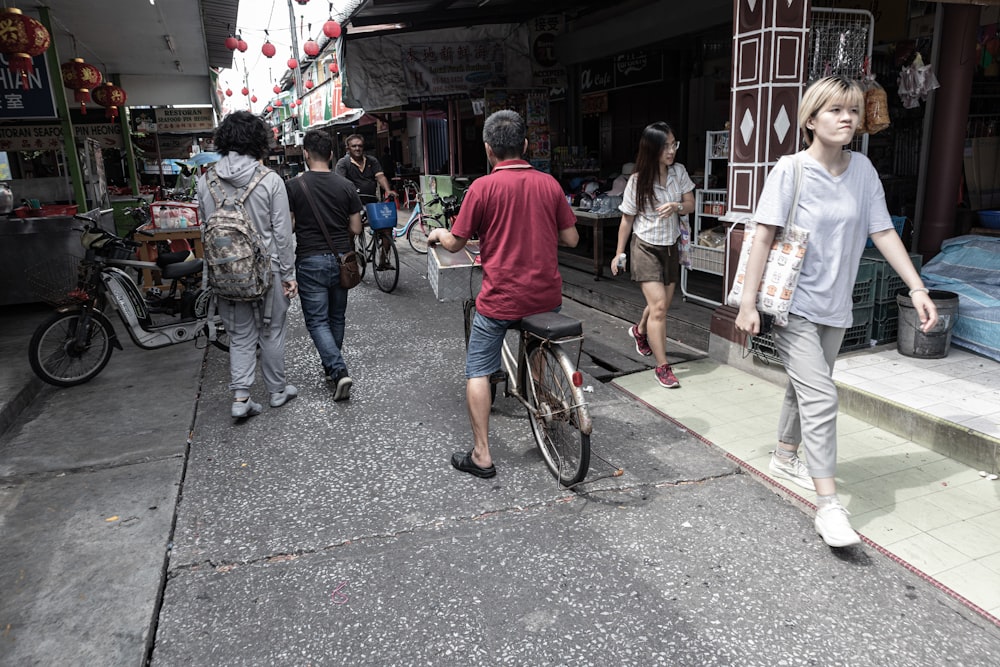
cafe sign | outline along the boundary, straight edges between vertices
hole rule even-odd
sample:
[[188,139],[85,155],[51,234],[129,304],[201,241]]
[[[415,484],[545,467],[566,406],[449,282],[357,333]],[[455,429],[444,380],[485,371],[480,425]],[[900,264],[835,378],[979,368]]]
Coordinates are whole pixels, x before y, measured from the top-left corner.
[[630,51],[605,59],[588,63],[580,69],[580,94],[585,95],[663,81],[664,73],[662,51]]

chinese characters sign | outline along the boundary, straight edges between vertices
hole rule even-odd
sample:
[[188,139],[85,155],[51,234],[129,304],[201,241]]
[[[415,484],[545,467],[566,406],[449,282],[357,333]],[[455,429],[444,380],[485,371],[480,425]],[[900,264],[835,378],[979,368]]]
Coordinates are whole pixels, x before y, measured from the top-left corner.
[[406,45],[401,51],[407,97],[412,101],[417,101],[467,96],[486,87],[494,88],[505,87],[507,79],[503,43],[497,39],[487,41]]
[[155,108],[156,126],[155,132],[171,132],[212,131],[215,125],[213,109],[209,107],[198,107],[194,108]]
[[23,89],[20,73],[11,72],[6,55],[0,54],[0,119],[49,118],[57,118],[55,106],[50,86],[45,55],[36,56],[32,60],[34,72],[28,75],[28,90]]

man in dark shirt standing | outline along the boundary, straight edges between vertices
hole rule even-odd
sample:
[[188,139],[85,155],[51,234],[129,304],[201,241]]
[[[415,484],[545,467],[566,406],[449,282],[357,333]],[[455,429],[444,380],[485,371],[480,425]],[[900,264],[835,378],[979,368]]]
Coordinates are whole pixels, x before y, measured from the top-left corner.
[[303,138],[303,156],[309,170],[286,183],[296,238],[296,269],[299,280],[299,295],[305,322],[320,356],[327,381],[333,383],[335,401],[348,399],[352,382],[341,352],[344,338],[348,291],[340,286],[339,254],[353,249],[353,236],[362,233],[361,214],[362,206],[355,187],[351,182],[330,170],[333,143],[328,134],[318,130],[309,130]]

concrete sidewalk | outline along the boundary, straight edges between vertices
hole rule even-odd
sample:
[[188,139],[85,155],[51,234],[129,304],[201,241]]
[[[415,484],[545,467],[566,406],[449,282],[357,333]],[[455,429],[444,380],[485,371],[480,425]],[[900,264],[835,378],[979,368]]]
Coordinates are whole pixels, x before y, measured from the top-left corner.
[[[0,485],[0,664],[205,665],[225,664],[400,665],[586,664],[601,665],[863,665],[992,664],[1000,649],[1000,630],[938,589],[870,547],[831,551],[816,537],[809,517],[717,450],[614,388],[587,377],[595,422],[592,480],[574,493],[557,486],[536,452],[523,408],[510,398],[497,399],[490,426],[498,477],[482,481],[452,470],[449,454],[471,446],[464,397],[461,307],[434,301],[423,275],[423,258],[401,248],[404,270],[396,293],[384,295],[368,279],[350,295],[346,352],[355,384],[350,403],[334,403],[319,370],[318,358],[295,306],[287,355],[290,381],[301,389],[298,399],[238,425],[230,420],[227,357],[213,348],[203,358],[191,345],[148,353],[127,344],[102,375],[85,387],[57,391],[48,387],[2,438]],[[629,355],[617,324],[590,312],[586,331],[612,355]],[[618,466],[626,471],[620,478],[599,478]],[[673,360],[696,356],[674,347]],[[671,400],[690,401],[682,392],[667,392]]]

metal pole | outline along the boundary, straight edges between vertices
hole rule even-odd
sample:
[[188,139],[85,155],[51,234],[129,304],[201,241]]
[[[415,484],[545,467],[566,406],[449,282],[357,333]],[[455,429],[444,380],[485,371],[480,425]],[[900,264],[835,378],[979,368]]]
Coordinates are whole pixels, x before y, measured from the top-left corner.
[[[298,61],[299,53],[298,41],[292,0],[288,0],[289,20],[293,57]],[[302,96],[301,67],[301,62],[299,69],[293,73],[293,81],[295,86],[296,100]]]
[[[52,86],[56,101],[56,106],[60,120],[67,165],[69,169],[75,201],[83,211],[87,206],[86,191],[74,131],[66,97],[59,58],[55,42],[53,41],[45,55],[50,75],[55,85]],[[47,7],[41,6],[38,9],[40,21],[48,31],[50,35],[54,34]]]
[[[129,179],[133,196],[139,196],[140,192],[139,187],[139,179],[130,130],[130,113],[128,107],[123,107],[120,111],[119,118],[119,122],[122,134],[122,139],[123,145],[122,149],[125,154],[128,169]],[[120,85],[120,75],[115,74],[113,78],[116,85]]]

